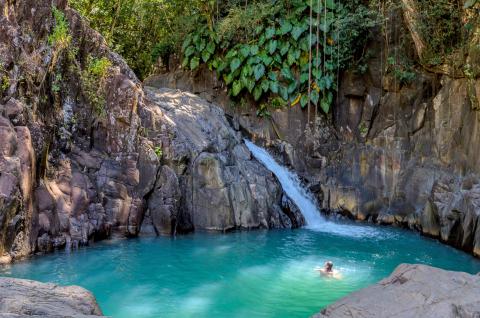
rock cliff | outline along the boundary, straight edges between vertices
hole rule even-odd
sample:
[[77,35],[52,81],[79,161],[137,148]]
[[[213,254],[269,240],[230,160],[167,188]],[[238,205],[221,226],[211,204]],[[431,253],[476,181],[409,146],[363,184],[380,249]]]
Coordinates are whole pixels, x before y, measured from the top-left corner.
[[[271,118],[257,118],[254,103],[235,108],[222,81],[205,68],[190,74],[178,69],[171,72],[150,77],[145,82],[150,86],[177,88],[188,90],[221,105],[237,125],[259,143],[269,146],[285,164],[297,171],[316,195],[325,213],[339,215],[352,219],[411,228],[480,257],[480,164],[479,160],[480,116],[478,105],[480,86],[479,80],[430,72],[422,67],[416,54],[415,46],[400,9],[391,9],[386,30],[374,30],[376,35],[366,50],[376,53],[368,60],[368,70],[363,76],[353,71],[342,72],[338,83],[339,88],[332,114],[327,116],[321,115],[307,128],[307,112],[298,107],[270,110]],[[415,76],[411,83],[400,82],[388,69],[387,58],[396,52],[408,56],[416,63]]]
[[447,271],[423,265],[414,265],[402,264],[387,278],[374,285],[353,293],[329,306],[319,314],[313,317],[318,318],[333,317],[337,318],[368,317],[372,318],[389,317],[401,318],[418,317],[432,318],[441,317],[452,317],[460,318],[477,317],[480,313],[480,275],[475,276],[465,273]]
[[235,229],[270,228],[288,228],[302,226],[304,221],[300,213],[288,213],[282,188],[271,172],[254,159],[242,139],[240,132],[233,129],[220,108],[190,93],[165,89],[160,90],[146,86],[146,98],[148,102],[141,115],[148,139],[162,146],[162,163],[156,183],[149,196],[146,225],[151,222],[157,233],[170,234],[198,229],[225,231]]
[[148,89],[145,96],[142,86],[121,57],[109,50],[103,38],[61,0],[17,1],[0,0],[0,37],[0,76],[2,80],[0,101],[0,262],[8,262],[36,252],[46,252],[58,248],[69,248],[117,235],[136,236],[140,233],[173,234],[201,230],[216,230],[225,231],[235,229],[293,227],[301,226],[304,221],[299,213],[292,212],[276,179],[250,156],[238,132],[231,128],[223,112],[215,106],[186,93]]

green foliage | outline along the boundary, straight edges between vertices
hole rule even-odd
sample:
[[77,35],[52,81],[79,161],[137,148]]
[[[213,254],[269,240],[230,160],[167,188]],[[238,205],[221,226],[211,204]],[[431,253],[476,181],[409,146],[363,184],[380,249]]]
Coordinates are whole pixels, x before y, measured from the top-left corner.
[[164,62],[168,60],[167,56],[172,52],[169,47],[176,49],[186,35],[196,28],[199,19],[206,24],[212,23],[215,1],[209,0],[122,0],[70,0],[69,4],[88,20],[91,26],[102,34],[111,48],[124,58],[140,79],[143,79],[153,71],[157,58],[161,57]]
[[10,79],[7,75],[3,75],[0,82],[0,90],[2,93],[6,91],[10,86]]
[[410,84],[415,79],[417,74],[414,69],[412,61],[411,61],[406,58],[402,56],[396,59],[395,57],[391,56],[387,60],[387,66],[388,64],[387,72],[391,72],[395,77],[401,84]]
[[160,146],[156,146],[154,149],[154,151],[158,159],[161,159],[163,155],[163,151],[161,147]]
[[[462,16],[462,7],[459,0],[423,0],[417,1],[420,17],[420,22],[419,29],[424,39],[427,39],[427,48],[423,58],[425,63],[432,65],[437,65],[448,61],[444,60],[462,45],[462,33],[463,29]],[[470,5],[475,5],[472,1]],[[469,3],[464,4],[469,6]]]
[[174,48],[173,44],[166,41],[162,42],[160,42],[155,45],[151,53],[152,61],[153,62],[157,61],[159,57],[168,68],[168,64],[170,57],[174,52]]
[[64,13],[55,7],[53,7],[52,10],[55,22],[55,24],[52,33],[48,36],[48,40],[49,44],[59,51],[65,49],[70,45],[72,38],[69,32],[69,26],[64,14]]
[[[284,104],[289,102],[293,105],[300,104],[302,108],[310,103],[321,108],[324,112],[328,113],[333,100],[334,92],[337,88],[337,76],[339,69],[347,66],[353,61],[356,50],[367,40],[366,31],[376,24],[376,20],[371,11],[355,1],[348,2],[351,7],[332,1],[314,3],[312,8],[315,17],[319,16],[318,31],[320,35],[317,40],[317,27],[316,18],[313,22],[313,31],[310,37],[309,1],[303,0],[289,1],[285,0],[271,3],[256,3],[244,9],[237,8],[231,10],[214,31],[205,25],[186,37],[182,47],[184,67],[194,70],[203,64],[217,71],[228,87],[231,96],[249,95],[256,101],[270,101],[274,98],[281,98]],[[267,114],[262,103],[259,110],[259,117]],[[312,52],[311,76],[309,70],[310,52]],[[311,84],[311,95],[307,94]],[[316,51],[317,45],[319,49],[318,56]]]
[[218,43],[218,39],[217,35],[208,28],[208,26],[202,26],[198,31],[194,33],[187,36],[183,42],[182,49],[184,56],[183,62],[182,66],[193,70],[198,68],[201,62],[206,63],[210,62],[216,51]]
[[105,86],[108,75],[108,71],[112,64],[108,59],[104,57],[99,59],[89,57],[87,65],[81,73],[81,80],[83,95],[89,103],[97,116],[103,118],[106,114],[106,91]]
[[102,79],[106,78],[109,69],[112,65],[112,63],[107,58],[103,57],[104,58],[98,59],[91,58],[88,65],[87,70],[89,74],[98,79]]
[[53,94],[59,93],[61,89],[61,85],[63,80],[63,78],[61,74],[55,74],[55,77],[52,84],[51,90]]

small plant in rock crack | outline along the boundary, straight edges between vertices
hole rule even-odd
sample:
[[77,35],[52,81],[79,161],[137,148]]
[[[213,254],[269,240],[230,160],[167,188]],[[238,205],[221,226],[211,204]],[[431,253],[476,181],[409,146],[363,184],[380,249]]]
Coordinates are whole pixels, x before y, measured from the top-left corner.
[[10,86],[10,79],[7,75],[3,75],[5,76],[2,76],[0,86],[0,93],[7,91]]
[[81,73],[81,77],[83,93],[85,97],[92,107],[96,115],[100,117],[106,117],[106,91],[105,86],[108,75],[108,71],[113,64],[105,57],[99,59],[89,56],[86,68]]
[[163,155],[163,152],[161,147],[160,146],[156,146],[154,149],[154,151],[158,159],[161,159]]
[[52,32],[48,37],[48,41],[50,45],[54,47],[55,49],[60,51],[67,48],[70,45],[72,38],[69,32],[69,26],[67,21],[63,12],[55,7],[53,7],[52,10],[55,22],[55,25]]

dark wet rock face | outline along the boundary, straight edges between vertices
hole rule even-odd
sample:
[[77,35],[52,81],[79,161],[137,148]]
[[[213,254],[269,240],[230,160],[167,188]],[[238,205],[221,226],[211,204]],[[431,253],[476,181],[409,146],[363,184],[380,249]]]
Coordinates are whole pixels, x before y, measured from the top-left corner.
[[322,310],[315,318],[333,317],[337,318],[348,317],[397,317],[402,318],[417,317],[434,318],[439,317],[464,318],[477,317],[480,313],[480,276],[464,273],[447,271],[423,265],[414,265],[402,264],[387,278],[374,285],[353,293]]
[[86,290],[77,286],[71,286],[63,287],[52,284],[46,284],[29,280],[6,278],[0,278],[0,316],[3,317],[73,317],[96,317],[103,316],[94,296]]

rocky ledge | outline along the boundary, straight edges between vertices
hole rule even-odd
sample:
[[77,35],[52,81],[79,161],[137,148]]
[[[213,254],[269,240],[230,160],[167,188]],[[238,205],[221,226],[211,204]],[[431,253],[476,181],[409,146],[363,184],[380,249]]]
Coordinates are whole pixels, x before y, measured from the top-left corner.
[[421,317],[425,318],[448,317],[464,318],[471,317],[480,317],[480,276],[443,270],[424,265],[416,265],[402,264],[387,278],[374,285],[353,293],[330,306],[313,318],[333,317],[337,318],[346,317],[393,317],[400,318]]
[[0,317],[48,317],[52,318],[59,317],[98,317],[103,315],[97,303],[95,298],[89,291],[77,286],[70,286],[64,287],[53,284],[47,284],[29,280],[6,278],[0,278]]

